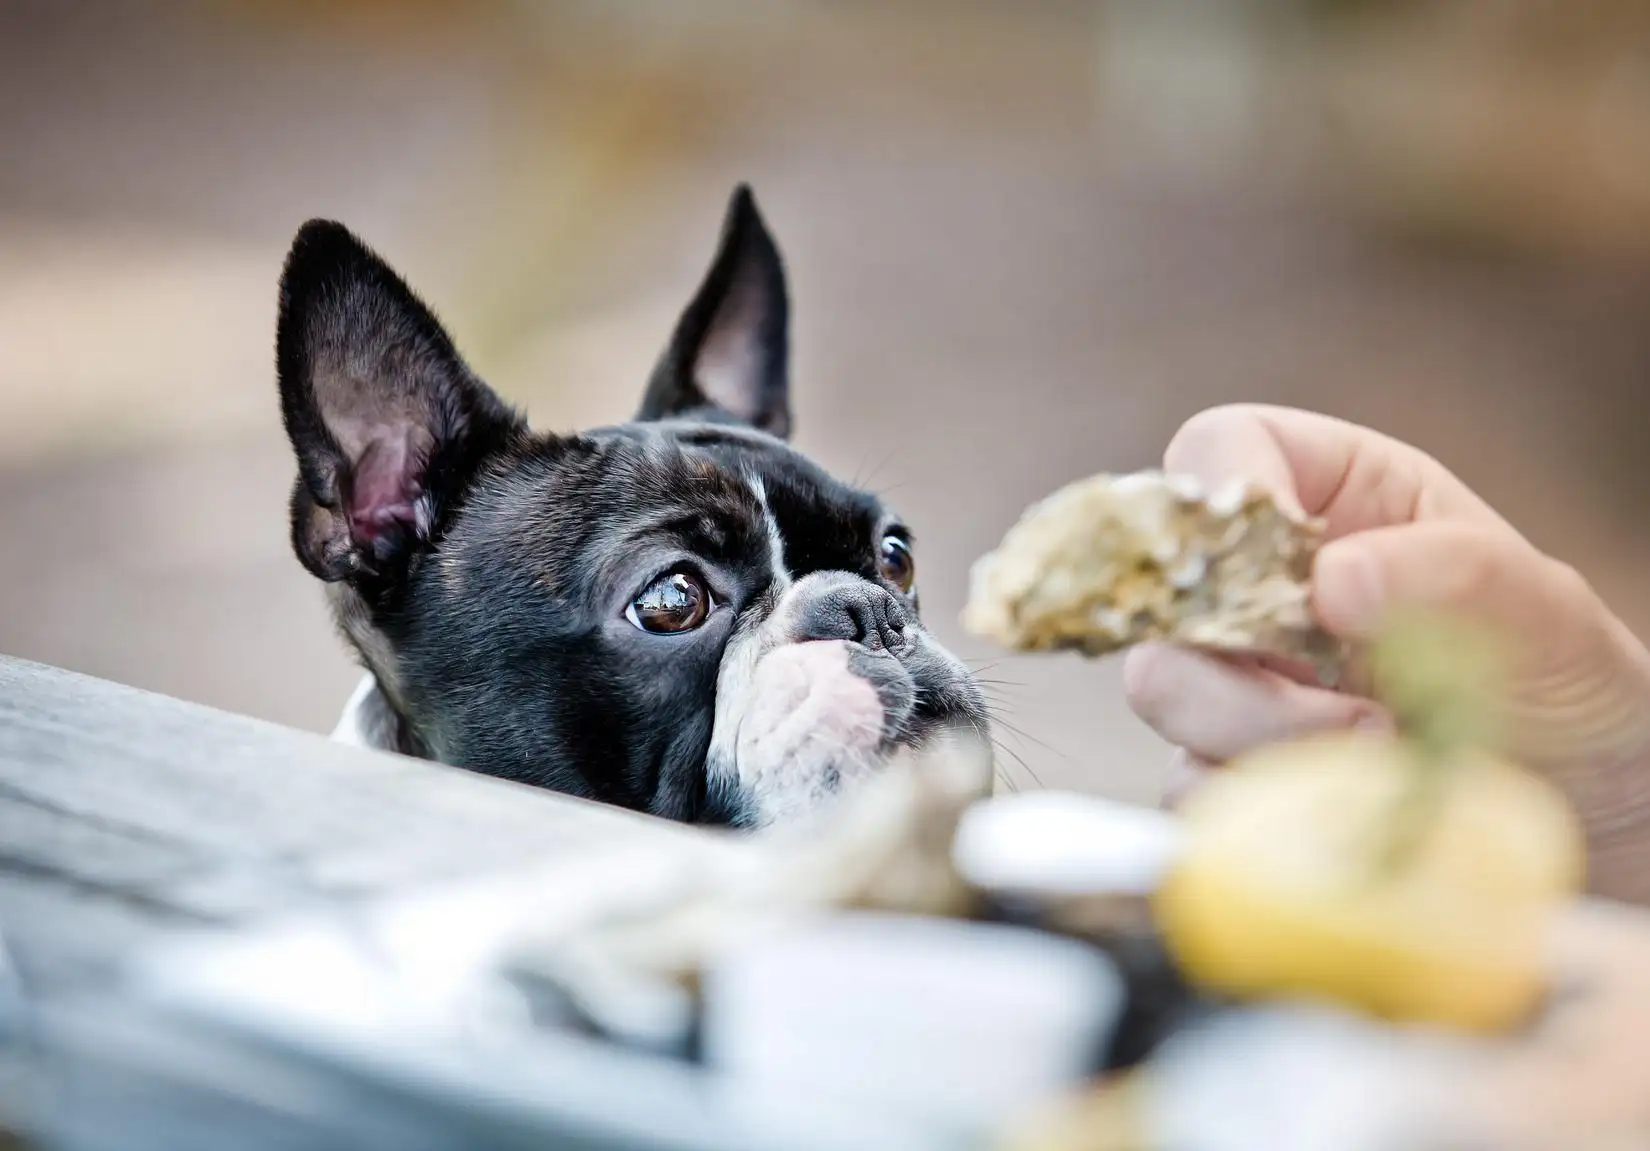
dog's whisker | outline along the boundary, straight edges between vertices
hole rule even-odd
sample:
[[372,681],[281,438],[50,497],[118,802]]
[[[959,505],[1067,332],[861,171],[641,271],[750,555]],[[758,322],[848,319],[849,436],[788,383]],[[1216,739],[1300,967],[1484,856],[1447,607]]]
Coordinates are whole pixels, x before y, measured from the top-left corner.
[[900,449],[900,444],[889,448],[880,459],[878,463],[864,479],[863,484],[856,483],[855,486],[868,487],[883,470]]
[[865,469],[870,457],[870,447],[868,446],[862,451],[860,459],[854,471],[850,486],[863,489],[865,482],[868,478]]
[[1019,753],[1008,747],[1001,741],[993,738],[992,742],[998,751],[1011,758],[1020,768],[1036,785],[1040,789],[1045,787],[1040,778]]
[[1007,718],[1003,702],[987,698],[986,710],[992,726],[992,740],[1006,752],[1012,753],[1000,733],[1004,733],[1019,740],[1031,743],[1068,763],[1075,763],[1074,758],[1031,736]]
[[1043,788],[1043,779],[1026,760],[1026,757],[999,740],[997,746],[1006,755],[1020,766],[1020,770],[1031,776],[1031,782]]
[[993,736],[993,743],[1006,755],[1012,757],[1040,789],[1046,787],[1037,772],[1032,768],[1022,753],[1010,747],[1000,738]]
[[977,678],[973,681],[983,686],[988,686],[1000,688],[1013,688],[1018,689],[1026,687],[1023,682],[990,678]]
[[976,659],[963,659],[963,663],[976,673],[991,670],[1009,661],[1002,657],[983,657]]
[[992,722],[1003,729],[1052,755],[1056,755],[1065,762],[1074,763],[1077,759],[1032,734],[1008,719],[1008,714],[1005,710],[1006,702],[1001,699],[987,698],[987,705],[985,709],[992,718]]
[[994,715],[992,719],[1010,733],[1055,756],[1067,763],[1076,763],[1075,757],[1028,733],[1004,718]]

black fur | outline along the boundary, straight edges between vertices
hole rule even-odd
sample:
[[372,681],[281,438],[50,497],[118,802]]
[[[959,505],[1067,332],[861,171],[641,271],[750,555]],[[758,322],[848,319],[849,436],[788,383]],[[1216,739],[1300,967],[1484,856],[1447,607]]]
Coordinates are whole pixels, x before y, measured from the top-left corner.
[[[864,672],[902,717],[894,740],[914,743],[942,722],[985,726],[980,694],[959,666],[922,635],[915,598],[880,577],[875,556],[882,534],[900,527],[878,498],[838,482],[777,437],[788,433],[787,298],[780,258],[746,187],[733,196],[716,259],[652,375],[638,422],[569,436],[537,435],[468,370],[432,313],[383,262],[337,223],[311,222],[298,233],[282,279],[277,358],[283,415],[299,464],[292,502],[293,546],[307,569],[333,586],[336,615],[399,717],[401,749],[477,770],[681,820],[739,822],[741,797],[706,785],[720,666],[730,633],[774,608],[770,514],[792,578],[818,571],[851,573],[857,592],[800,627],[835,635],[845,613],[908,622],[911,641]],[[698,632],[668,636],[643,633],[624,618],[625,607],[659,574],[684,563],[700,573],[722,606]]]

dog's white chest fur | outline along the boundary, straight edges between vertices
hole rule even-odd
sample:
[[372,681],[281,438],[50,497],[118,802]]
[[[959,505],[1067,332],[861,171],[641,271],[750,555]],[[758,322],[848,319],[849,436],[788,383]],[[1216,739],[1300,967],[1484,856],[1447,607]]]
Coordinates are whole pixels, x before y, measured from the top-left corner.
[[367,673],[352,694],[330,737],[336,742],[388,751],[398,751],[395,734],[397,725],[392,711],[380,691],[375,676]]

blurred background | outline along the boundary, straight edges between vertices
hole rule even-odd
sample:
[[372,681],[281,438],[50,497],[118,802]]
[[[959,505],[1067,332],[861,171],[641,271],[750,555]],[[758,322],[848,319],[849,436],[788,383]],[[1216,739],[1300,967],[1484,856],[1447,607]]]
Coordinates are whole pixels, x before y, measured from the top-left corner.
[[[448,320],[472,366],[547,429],[625,418],[670,325],[704,270],[731,185],[750,179],[790,264],[799,444],[832,468],[884,491],[915,525],[929,622],[968,656],[990,656],[956,628],[968,566],[1033,498],[1088,472],[1149,466],[1182,419],[1215,401],[1243,399],[1298,403],[1369,423],[1438,453],[1540,543],[1578,564],[1642,635],[1650,616],[1650,5],[1638,0],[1071,0],[806,0],[585,3],[5,0],[0,5],[0,650],[319,731],[331,727],[356,678],[314,584],[287,552],[285,502],[293,470],[278,423],[271,361],[276,277],[290,235],[310,215],[342,218],[387,255]],[[1152,799],[1164,751],[1126,715],[1114,662],[1008,659],[996,664],[1016,779]]]

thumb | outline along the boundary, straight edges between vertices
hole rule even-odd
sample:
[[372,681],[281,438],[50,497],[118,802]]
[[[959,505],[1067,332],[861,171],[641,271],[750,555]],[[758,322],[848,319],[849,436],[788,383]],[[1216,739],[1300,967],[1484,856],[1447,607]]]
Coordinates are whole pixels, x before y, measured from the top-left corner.
[[1313,610],[1324,627],[1342,639],[1361,640],[1373,637],[1394,608],[1413,607],[1466,616],[1502,630],[1538,628],[1547,611],[1558,606],[1567,593],[1566,573],[1571,571],[1542,554],[1515,533],[1487,525],[1448,521],[1410,523],[1356,533],[1323,546],[1313,571]]

